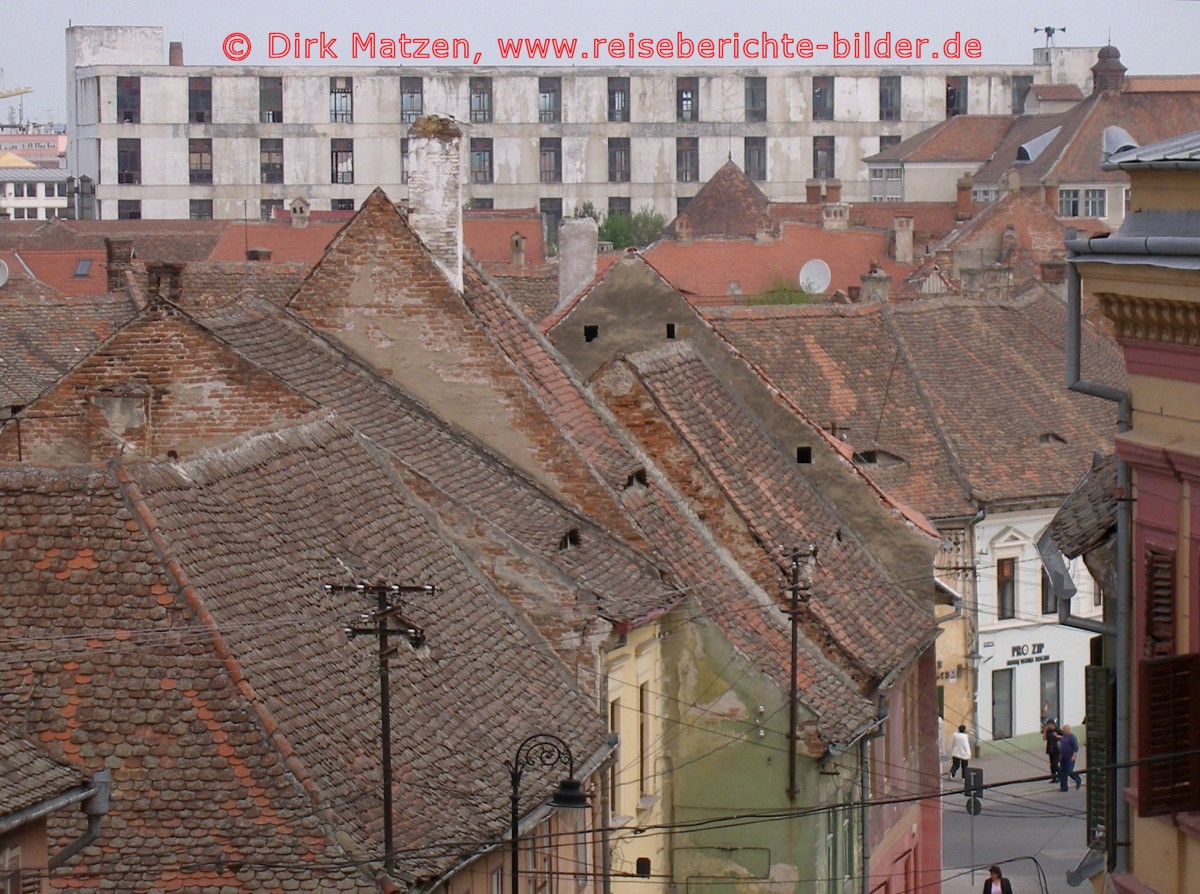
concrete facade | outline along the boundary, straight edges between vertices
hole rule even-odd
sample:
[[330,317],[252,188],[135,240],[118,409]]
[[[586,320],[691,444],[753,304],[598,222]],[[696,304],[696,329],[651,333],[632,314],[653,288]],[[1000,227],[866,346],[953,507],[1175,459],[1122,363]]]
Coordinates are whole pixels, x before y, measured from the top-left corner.
[[[568,216],[587,200],[604,210],[612,199],[635,210],[647,204],[671,218],[725,160],[765,148],[764,191],[775,200],[803,200],[809,179],[841,179],[844,200],[868,199],[865,157],[879,151],[882,139],[908,136],[947,118],[947,78],[966,77],[968,113],[1010,114],[1021,85],[1087,77],[1086,66],[1069,62],[1092,51],[1054,48],[1041,64],[1010,66],[916,66],[904,69],[895,110],[880,112],[882,69],[866,67],[792,68],[393,68],[257,67],[164,65],[161,27],[74,27],[67,29],[69,167],[97,181],[98,217],[117,218],[119,201],[145,218],[186,217],[198,209],[217,218],[239,218],[304,194],[318,210],[337,202],[361,204],[374,186],[383,186],[395,199],[405,196],[404,138],[413,112],[451,116],[471,126],[463,142],[464,170],[473,170],[467,199],[499,208],[532,206]],[[282,139],[282,182],[264,182],[259,140]],[[353,140],[353,176],[333,174],[332,140]],[[260,78],[282,78],[282,98],[276,115],[260,106]],[[833,108],[830,117],[814,111],[814,78],[833,78]],[[118,176],[118,140],[138,140],[139,170]],[[211,78],[210,98],[204,115],[189,107],[189,78]],[[211,141],[200,183],[190,175],[190,140]],[[137,78],[137,109],[118,101],[118,78]],[[766,100],[748,112],[749,78],[761,78]],[[815,158],[818,138],[832,138],[831,162],[824,168]],[[689,110],[681,109],[681,79],[695,78]],[[612,112],[609,89],[624,89],[623,115]],[[546,78],[557,79],[556,99],[540,95]],[[346,89],[349,98],[333,99],[334,89]],[[624,162],[610,156],[625,149]]]

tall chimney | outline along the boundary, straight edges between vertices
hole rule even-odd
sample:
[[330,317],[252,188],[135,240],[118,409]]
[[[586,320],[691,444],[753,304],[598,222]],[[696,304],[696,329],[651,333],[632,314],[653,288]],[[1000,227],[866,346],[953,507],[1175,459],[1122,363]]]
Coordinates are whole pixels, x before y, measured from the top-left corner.
[[184,65],[183,46],[182,42],[178,41],[173,41],[169,43],[169,51],[168,56],[169,66],[181,67]]
[[134,246],[132,238],[105,237],[107,280],[107,290],[111,292],[120,290],[124,288],[124,274],[131,269]]
[[831,179],[826,181],[825,188],[825,201],[831,204],[837,204],[841,202],[841,196],[842,184],[840,179]]
[[597,269],[598,237],[598,226],[591,217],[564,218],[560,225],[559,238],[559,291],[557,308],[563,306],[589,284],[595,277]]
[[894,221],[895,247],[895,260],[897,264],[908,265],[913,264],[913,217],[896,217]]
[[882,303],[887,303],[890,287],[891,277],[873,262],[868,273],[861,275],[861,294],[863,300],[876,300]]
[[808,179],[806,182],[806,204],[820,204],[822,200],[822,185],[820,180],[814,179]]
[[410,128],[408,146],[410,223],[429,249],[439,267],[458,291],[463,288],[463,252],[461,131],[451,119],[439,116],[426,116],[417,119]]
[[973,215],[973,176],[968,173],[959,178],[956,184],[956,197],[955,218],[956,222],[969,220]]

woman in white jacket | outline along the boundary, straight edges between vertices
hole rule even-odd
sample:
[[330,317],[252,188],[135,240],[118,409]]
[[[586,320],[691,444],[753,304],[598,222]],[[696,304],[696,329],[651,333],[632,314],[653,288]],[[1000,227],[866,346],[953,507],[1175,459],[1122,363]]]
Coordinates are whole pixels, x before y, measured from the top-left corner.
[[950,752],[952,759],[952,764],[949,776],[953,779],[960,767],[964,772],[964,777],[972,752],[970,740],[967,734],[965,725],[960,725],[957,732],[952,736]]

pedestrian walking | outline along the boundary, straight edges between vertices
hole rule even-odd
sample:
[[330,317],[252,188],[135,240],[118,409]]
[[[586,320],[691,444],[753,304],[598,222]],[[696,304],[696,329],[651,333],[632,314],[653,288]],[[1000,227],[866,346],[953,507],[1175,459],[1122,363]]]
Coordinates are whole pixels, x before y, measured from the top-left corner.
[[989,878],[985,882],[983,888],[983,894],[1013,894],[1010,880],[1003,877],[1001,868],[997,865],[992,865],[989,869]]
[[964,771],[964,777],[972,752],[970,740],[967,734],[965,725],[960,725],[957,732],[951,738],[951,750],[952,764],[949,777],[953,779],[960,768]]
[[1060,785],[1060,791],[1064,792],[1068,791],[1068,778],[1074,780],[1076,791],[1080,788],[1083,779],[1074,769],[1080,746],[1077,737],[1072,733],[1069,725],[1063,724],[1058,744],[1059,748],[1059,767],[1058,774]]
[[1060,748],[1059,743],[1060,735],[1053,720],[1048,720],[1042,733],[1046,744],[1046,753],[1050,769],[1051,783],[1057,783],[1060,765]]

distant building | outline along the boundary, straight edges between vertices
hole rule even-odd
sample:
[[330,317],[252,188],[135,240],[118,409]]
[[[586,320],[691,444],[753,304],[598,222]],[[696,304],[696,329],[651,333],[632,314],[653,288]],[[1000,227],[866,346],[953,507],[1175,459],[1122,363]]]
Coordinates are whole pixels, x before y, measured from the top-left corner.
[[0,219],[21,220],[45,219],[58,216],[66,216],[69,188],[69,171],[61,168],[43,168],[10,152],[0,152]]
[[819,188],[840,182],[847,201],[868,198],[864,158],[946,119],[963,114],[1010,115],[1034,84],[1060,84],[1086,89],[1095,48],[1048,48],[1036,51],[1033,65],[906,66],[902,75],[877,67],[465,67],[423,68],[185,66],[178,43],[164,66],[161,27],[77,26],[67,29],[69,168],[96,181],[96,217],[159,218],[267,216],[302,192],[317,211],[359,207],[375,185],[399,200],[405,195],[407,128],[421,114],[449,115],[470,126],[462,148],[469,204],[483,208],[537,207],[554,222],[589,200],[604,212],[625,213],[649,204],[671,218],[727,158],[734,157],[773,200],[800,200],[811,181]]

